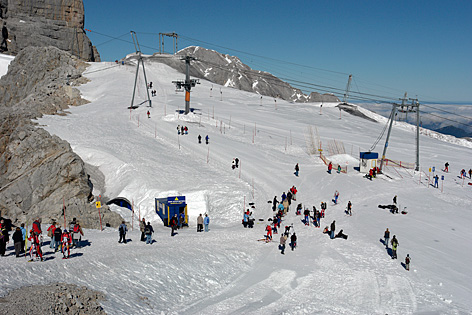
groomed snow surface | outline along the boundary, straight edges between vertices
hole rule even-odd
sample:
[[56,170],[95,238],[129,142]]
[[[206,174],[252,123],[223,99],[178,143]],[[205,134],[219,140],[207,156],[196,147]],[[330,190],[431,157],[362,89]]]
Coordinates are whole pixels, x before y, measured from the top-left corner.
[[[66,116],[46,116],[38,121],[41,127],[69,142],[76,153],[98,170],[90,175],[95,184],[94,193],[108,199],[122,197],[132,201],[135,207],[134,230],[128,233],[128,244],[119,244],[117,229],[85,230],[84,247],[73,251],[71,259],[63,260],[44,245],[47,261],[27,263],[24,258],[2,257],[0,269],[0,294],[25,285],[64,282],[87,286],[105,293],[108,299],[102,306],[111,314],[472,314],[471,186],[457,176],[462,168],[469,169],[472,149],[421,135],[421,172],[385,167],[386,175],[370,181],[357,171],[359,151],[367,151],[384,128],[385,122],[375,123],[341,112],[331,104],[313,104],[294,104],[266,97],[261,101],[258,95],[223,87],[214,87],[210,98],[212,84],[204,80],[192,90],[191,104],[195,111],[185,116],[175,111],[184,109],[184,95],[176,92],[172,80],[182,79],[183,75],[162,64],[146,62],[146,73],[157,92],[150,109],[144,104],[135,110],[129,111],[136,67],[95,62],[86,72],[90,82],[79,89],[91,103],[69,109]],[[294,184],[298,190],[297,198],[281,226],[293,224],[298,240],[297,248],[282,255],[278,249],[279,233],[271,243],[260,242],[268,219],[272,216],[270,200],[288,190]],[[186,195],[191,225],[173,237],[154,212],[154,198]],[[329,158],[348,167],[348,174],[327,174],[325,164],[316,156],[308,154],[306,136],[309,125],[320,134],[323,151],[328,156],[330,139],[344,145],[345,153]],[[350,238],[332,240],[318,228],[304,225],[294,211],[296,204],[301,203],[306,207],[319,206],[324,200],[328,205],[322,228],[336,219],[336,232],[342,229]],[[386,157],[407,162],[415,162],[415,134],[413,130],[394,125]],[[139,241],[138,215],[151,221],[156,231],[152,246]],[[392,260],[381,241],[386,227],[399,239],[398,260]],[[242,213],[252,202],[256,205],[253,211],[257,220],[254,229],[246,229],[241,225]],[[401,209],[407,207],[408,215],[394,215],[376,206],[391,203],[395,194]],[[433,165],[445,179],[437,190],[428,184],[426,176]],[[196,217],[207,212],[211,219],[209,233],[196,233]],[[140,71],[137,103],[144,101],[145,87]],[[113,206],[125,217],[131,230],[131,211]],[[188,126],[190,134],[178,137],[176,125]],[[409,272],[401,264],[408,253],[412,258]],[[353,216],[345,215],[344,210],[348,201],[353,203]],[[232,171],[230,162],[237,156],[240,160],[240,168]],[[331,200],[336,189],[340,192],[340,203],[334,206]],[[210,144],[198,144],[197,137],[210,137]],[[440,170],[447,160],[450,164],[450,174]],[[293,176],[296,162],[300,167],[300,177]],[[374,151],[381,153],[384,142],[383,138]]]

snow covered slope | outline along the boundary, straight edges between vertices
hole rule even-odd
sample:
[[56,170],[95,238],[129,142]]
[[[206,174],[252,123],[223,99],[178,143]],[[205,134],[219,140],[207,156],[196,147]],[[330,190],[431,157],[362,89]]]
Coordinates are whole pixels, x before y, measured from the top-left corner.
[[[173,314],[359,314],[464,314],[472,312],[472,271],[471,236],[472,210],[471,186],[457,176],[460,169],[470,167],[471,149],[421,135],[421,172],[386,167],[386,175],[369,181],[354,169],[360,152],[369,150],[386,123],[376,123],[340,112],[334,105],[300,104],[261,99],[258,95],[222,87],[222,96],[205,81],[193,89],[191,102],[194,112],[186,117],[175,111],[184,109],[184,95],[175,91],[172,80],[183,79],[176,71],[160,63],[146,64],[146,71],[157,92],[151,109],[142,105],[136,110],[129,110],[135,71],[134,67],[96,62],[87,71],[91,82],[81,87],[82,94],[92,103],[70,109],[68,116],[45,116],[38,121],[46,130],[68,141],[83,160],[98,170],[90,175],[95,182],[104,174],[104,184],[95,186],[95,194],[110,198],[123,197],[133,202],[136,210],[132,220],[130,210],[118,209],[135,226],[127,245],[118,244],[117,230],[85,231],[86,247],[74,252],[73,258],[66,261],[56,258],[40,263],[27,263],[12,256],[2,258],[0,293],[23,285],[61,281],[87,285],[106,294],[105,310],[111,314],[147,314],[163,312]],[[279,233],[271,243],[258,242],[272,213],[270,201],[293,185],[299,190],[296,202],[310,208],[326,200],[328,207],[322,228],[336,219],[336,231],[342,229],[350,238],[331,240],[317,228],[304,226],[292,208],[281,226],[292,224],[298,237],[298,247],[282,256],[277,247]],[[190,215],[190,228],[181,230],[173,238],[154,212],[154,198],[185,194]],[[347,174],[327,174],[325,165],[318,157],[307,154],[306,137],[308,126],[316,127],[326,155],[333,140],[344,145],[345,152],[330,158],[348,168]],[[390,159],[415,162],[415,133],[407,128],[394,125],[387,154]],[[136,223],[139,215],[152,222],[156,230],[155,243],[147,246],[140,242]],[[380,240],[387,226],[399,241],[398,260],[392,260]],[[428,185],[425,174],[432,165],[444,177],[443,192]],[[241,224],[242,213],[254,201],[256,221],[255,229],[244,229]],[[390,203],[396,194],[401,208],[407,207],[408,215],[394,215],[376,206]],[[196,233],[196,218],[201,213],[208,213],[211,219],[210,233]],[[400,265],[407,253],[412,257],[411,270],[407,271]],[[178,137],[176,125],[188,126],[190,134]],[[344,210],[348,201],[353,203],[353,216],[345,216]],[[145,99],[142,77],[138,91],[138,103]],[[331,200],[336,189],[340,192],[340,203],[333,206]],[[232,171],[231,162],[237,156],[240,160],[240,168]],[[210,137],[210,144],[198,144],[197,137]],[[439,171],[447,160],[450,164],[450,174]],[[300,177],[293,175],[295,163],[300,164]],[[381,153],[383,139],[375,150]]]

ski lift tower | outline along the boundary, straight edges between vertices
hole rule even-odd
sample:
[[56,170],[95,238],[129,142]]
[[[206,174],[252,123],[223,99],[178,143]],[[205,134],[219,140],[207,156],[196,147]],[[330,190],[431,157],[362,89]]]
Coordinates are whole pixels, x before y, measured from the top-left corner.
[[159,33],[159,54],[163,54],[161,53],[164,52],[164,38],[165,36],[172,37],[173,39],[174,56],[177,52],[177,50],[178,34],[174,32],[172,33]]
[[189,69],[191,60],[195,60],[195,58],[190,56],[186,56],[181,58],[181,60],[185,60],[186,64],[186,77],[185,81],[181,80],[172,81],[176,86],[177,89],[181,89],[183,86],[185,90],[185,113],[183,114],[188,114],[190,111],[190,94],[191,88],[196,86],[196,84],[200,84],[199,79],[190,79]]
[[350,90],[351,83],[352,79],[352,74],[350,74],[348,80],[347,87],[346,85],[346,90],[343,97],[343,103],[341,104],[346,105],[347,105],[348,98]]
[[138,105],[137,106],[141,105],[143,103],[148,102],[150,108],[151,106],[152,108],[151,100],[149,94],[147,79],[145,69],[144,62],[141,53],[136,33],[134,31],[130,31],[138,58],[138,63],[137,63],[135,79],[130,109],[137,108],[134,105],[134,101],[137,83],[140,64],[142,65],[143,72],[146,86],[147,100]]

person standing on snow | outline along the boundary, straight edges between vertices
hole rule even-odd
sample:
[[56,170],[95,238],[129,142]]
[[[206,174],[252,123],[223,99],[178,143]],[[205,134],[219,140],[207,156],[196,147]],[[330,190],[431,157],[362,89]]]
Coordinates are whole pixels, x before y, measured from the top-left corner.
[[16,257],[20,257],[21,248],[22,234],[21,230],[18,226],[12,236],[13,244],[14,242],[15,253]]
[[47,230],[48,231],[48,235],[51,239],[50,243],[50,247],[51,249],[54,248],[55,240],[55,236],[54,232],[56,228],[56,222],[53,220],[51,225],[50,226]]
[[75,243],[75,248],[80,248],[81,235],[82,236],[84,235],[83,232],[83,231],[80,225],[79,221],[78,220],[74,226],[73,241],[74,245]]
[[234,158],[232,161],[232,169],[234,170],[236,167],[236,162]]
[[411,259],[410,258],[408,253],[405,259],[405,268],[408,272],[409,271],[409,267]]
[[274,196],[272,208],[273,211],[276,211],[277,207],[278,201],[276,196]]
[[280,244],[281,254],[285,255],[284,254],[284,253],[286,245],[286,241],[287,237],[286,234],[281,234],[280,240]]
[[347,214],[351,216],[352,216],[352,204],[349,200],[347,206]]
[[437,175],[433,177],[435,181],[434,183],[434,187],[437,188],[438,188],[438,184],[439,176]]
[[388,249],[388,245],[390,236],[390,232],[388,228],[387,228],[385,232],[384,233],[384,244],[385,244],[387,249]]
[[209,137],[210,136],[206,135],[205,139],[206,141],[207,146],[209,143]]
[[204,223],[203,221],[204,225],[205,232],[208,232],[209,231],[209,227],[210,219],[208,216],[208,214],[205,214]]
[[332,223],[331,223],[330,238],[333,239],[334,239],[335,227],[335,221],[334,219]]
[[308,208],[304,210],[305,221],[305,225],[308,226],[309,226],[309,222],[310,216],[309,218],[310,212]]
[[200,214],[197,219],[197,232],[203,232],[203,225],[204,221],[202,215],[203,214]]
[[141,222],[140,220],[140,228],[141,234],[141,238],[140,240],[144,242],[145,240],[146,242],[145,236],[146,238],[145,233],[146,222],[144,217]]
[[399,244],[398,240],[397,240],[395,235],[394,235],[391,242],[392,246],[392,259],[397,259],[397,248]]
[[296,246],[297,238],[296,234],[294,233],[296,232],[294,232],[291,237],[291,241],[290,245],[292,250],[293,251]]
[[127,243],[126,239],[127,227],[124,220],[122,223],[119,227],[119,234],[120,238],[118,242],[118,243],[122,243],[122,241],[125,245]]
[[56,253],[61,246],[62,239],[61,241],[62,236],[62,232],[61,227],[62,226],[58,225],[55,230],[54,233],[55,244],[54,248]]
[[65,228],[61,236],[61,250],[63,255],[63,259],[68,259],[70,255],[71,239],[71,235]]
[[447,172],[448,172],[448,168],[449,164],[448,162],[445,163],[445,167],[444,171]]
[[337,201],[339,196],[339,193],[336,189],[334,196],[334,201],[333,199],[335,205],[336,203],[337,205]]
[[202,139],[201,135],[198,135],[198,143],[201,144],[201,137]]
[[237,169],[239,166],[239,160],[236,156],[235,161],[235,165]]
[[149,221],[146,226],[144,231],[146,236],[146,244],[152,244],[152,235],[154,232],[153,228],[150,223]]
[[170,222],[171,230],[171,236],[173,237],[175,234],[175,230],[177,227],[178,222],[176,221],[178,221],[177,214],[176,214],[171,218]]
[[266,226],[267,236],[266,234],[267,241],[273,240],[272,239],[272,229],[270,225],[268,225]]
[[295,176],[299,177],[298,176],[299,172],[299,167],[298,162],[295,166]]
[[396,205],[397,205],[397,196],[396,194],[393,198],[393,204]]
[[328,173],[331,174],[332,167],[332,163],[330,162],[328,166]]
[[177,127],[178,135],[180,135],[180,131],[181,129],[179,124]]
[[1,45],[0,43],[0,47],[4,46],[3,51],[7,51],[8,49],[8,43],[7,45],[8,39],[8,31],[6,26],[6,22],[3,23],[2,32],[2,37],[3,39]]

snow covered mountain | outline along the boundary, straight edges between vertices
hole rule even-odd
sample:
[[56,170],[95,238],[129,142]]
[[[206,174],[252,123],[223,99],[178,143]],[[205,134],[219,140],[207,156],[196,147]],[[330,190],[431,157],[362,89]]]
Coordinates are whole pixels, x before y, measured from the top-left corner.
[[[190,74],[195,77],[207,80],[222,86],[235,88],[240,90],[254,92],[264,96],[279,98],[283,100],[298,102],[339,102],[339,100],[334,94],[321,94],[317,92],[313,92],[307,95],[300,90],[283,81],[270,73],[251,69],[248,65],[244,64],[238,57],[219,53],[219,52],[196,46],[191,46],[181,50],[174,56],[155,54],[151,59],[164,63],[185,74],[185,63],[179,59],[183,56],[190,56],[195,58],[190,67]],[[215,90],[215,94],[220,92]]]
[[[470,169],[471,148],[425,133],[420,136],[420,172],[386,165],[384,174],[370,181],[355,169],[359,166],[359,151],[367,151],[383,131],[387,119],[361,108],[357,109],[372,120],[339,111],[335,103],[291,103],[286,101],[260,100],[260,95],[222,86],[223,98],[208,93],[213,83],[204,80],[192,90],[191,105],[196,110],[188,115],[179,114],[184,105],[184,95],[176,91],[171,81],[182,77],[181,73],[161,63],[150,60],[146,65],[147,75],[158,95],[152,98],[152,109],[142,105],[134,111],[129,108],[136,67],[94,62],[84,74],[91,81],[79,88],[90,104],[68,109],[66,115],[45,116],[38,120],[39,126],[69,142],[73,150],[94,170],[90,173],[95,195],[102,195],[103,199],[125,198],[134,205],[134,213],[125,208],[111,206],[129,222],[128,245],[118,244],[117,229],[85,230],[84,247],[74,251],[71,260],[61,260],[45,246],[47,261],[29,263],[12,255],[1,257],[0,276],[0,294],[21,286],[61,281],[86,286],[104,293],[108,299],[102,305],[109,314],[449,314],[470,314],[472,310],[471,222],[472,216],[471,180],[457,177],[462,168]],[[318,228],[304,225],[292,206],[281,227],[292,225],[298,237],[297,248],[282,255],[278,249],[278,233],[270,243],[259,242],[273,213],[269,201],[287,191],[294,184],[298,190],[296,203],[310,209],[324,201],[328,203],[327,215],[321,222],[322,228],[336,221],[336,231],[343,230],[349,239],[331,239]],[[155,198],[184,195],[188,203],[190,226],[172,237],[155,212]],[[411,125],[394,124],[386,158],[406,162],[415,162],[415,132]],[[137,222],[142,216],[151,221],[156,231],[154,245],[140,243]],[[382,241],[386,227],[399,239],[398,260],[391,259]],[[317,147],[334,163],[346,168],[348,172],[328,174]],[[201,213],[208,213],[211,221],[209,233],[196,233],[196,218]],[[394,195],[398,196],[399,208],[409,211],[407,215],[393,214],[377,206],[391,203]],[[242,212],[249,207],[258,221],[252,230],[241,226]],[[438,189],[431,187],[432,166],[436,174],[443,176]],[[142,77],[137,92],[138,102],[146,97]],[[189,126],[189,135],[177,135],[177,125]],[[401,263],[408,253],[413,260],[407,272]],[[347,216],[344,211],[348,200],[353,203],[353,216]],[[197,143],[197,135],[210,137],[209,145]],[[331,200],[336,189],[340,194],[339,204],[334,205]],[[232,170],[231,160],[239,157],[240,168]],[[295,163],[300,164],[300,177],[293,175]],[[450,163],[449,174],[440,170],[446,161]],[[383,138],[374,150],[381,153]]]

